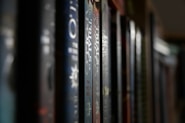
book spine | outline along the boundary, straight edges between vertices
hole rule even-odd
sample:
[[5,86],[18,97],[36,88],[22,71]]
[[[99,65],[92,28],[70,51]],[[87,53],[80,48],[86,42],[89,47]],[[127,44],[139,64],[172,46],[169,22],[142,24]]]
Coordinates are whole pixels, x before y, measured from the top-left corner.
[[141,123],[147,123],[149,116],[147,108],[147,100],[148,102],[147,95],[147,82],[146,78],[147,80],[146,73],[146,52],[145,54],[146,50],[146,40],[145,40],[143,35],[141,32],[141,64],[140,62],[141,66],[141,83],[140,88],[141,86],[140,90],[141,88],[140,92],[137,92],[142,95],[140,97],[141,101],[140,99],[141,103],[140,106],[142,107],[141,111],[142,115],[140,115],[141,117]]
[[53,123],[54,123],[54,46],[55,40],[54,35],[55,22],[54,18],[55,10],[55,1],[51,0],[42,0],[40,6],[41,10],[40,29],[40,41],[39,48],[40,52],[39,57],[39,101],[39,112],[38,110],[39,116],[39,122],[42,123],[48,122]]
[[110,72],[111,66],[110,68],[111,63],[110,52],[110,34],[109,30],[110,26],[109,19],[110,21],[109,14],[109,9],[108,4],[106,0],[102,0],[102,19],[101,23],[102,27],[102,60],[102,81],[103,105],[103,123],[111,123],[112,120],[111,115],[111,82],[111,76]]
[[85,70],[84,81],[85,81],[84,88],[85,86],[84,90],[85,94],[84,99],[85,97],[84,103],[85,107],[84,109],[85,115],[84,117],[85,123],[92,123],[92,74],[93,70],[92,65],[92,52],[93,54],[92,47],[92,40],[93,34],[92,30],[93,22],[93,10],[91,1],[85,0],[85,16],[84,20],[85,26],[85,32],[84,36],[85,40],[85,55],[84,62],[85,60],[85,65],[84,72]]
[[127,104],[128,106],[127,101],[127,76],[128,78],[127,74],[128,75],[126,71],[127,70],[127,66],[126,59],[127,61],[126,54],[127,53],[126,50],[126,28],[127,30],[126,25],[126,16],[124,15],[122,16],[121,17],[121,34],[122,40],[121,38],[122,44],[122,111],[123,109],[122,114],[122,118],[123,122],[127,122]]
[[56,61],[55,69],[56,73],[55,78],[56,76],[56,99],[55,97],[56,103],[56,122],[59,123],[78,123],[79,121],[79,58],[78,52],[79,44],[79,34],[78,30],[79,26],[78,13],[78,0],[56,0],[56,27],[56,40],[55,47],[56,49],[55,53]]
[[110,43],[111,49],[111,97],[112,101],[111,105],[112,117],[112,122],[114,123],[118,123],[118,100],[117,89],[118,85],[117,87],[118,82],[117,79],[118,81],[117,70],[117,32],[116,15],[116,10],[112,8],[111,9],[111,17],[110,15],[111,21],[111,39]]
[[122,123],[122,49],[121,34],[121,19],[120,15],[121,16],[119,12],[117,11],[116,17],[117,19],[117,43],[116,41],[117,45],[117,92],[118,100],[117,98],[118,102],[117,104],[118,106],[118,123]]
[[16,13],[17,13],[16,9],[17,5],[17,1],[15,0],[1,0],[0,3],[0,9],[1,7],[0,14],[0,122],[3,123],[14,123],[15,119],[14,120],[15,114],[15,88],[15,74],[14,70],[15,66],[15,51],[16,43],[15,38],[16,18]]
[[185,115],[185,101],[184,103],[185,97],[185,85],[184,87],[185,78],[184,74],[185,70],[185,64],[184,66],[185,60],[185,50],[183,46],[181,49],[180,47],[180,49],[177,56],[177,66],[176,73],[177,71],[176,75],[177,77],[176,84],[176,88],[177,92],[176,93],[176,97],[179,103],[177,104],[179,105],[178,108],[179,108],[178,112],[177,121],[181,121],[179,122],[182,123],[185,121],[184,113]]
[[141,33],[139,29],[137,29],[136,32],[136,61],[135,59],[136,63],[136,82],[135,80],[137,87],[136,85],[137,90],[136,88],[137,105],[136,103],[137,110],[136,115],[137,115],[136,117],[138,122],[141,123],[143,122],[143,113],[145,113],[141,110],[143,110],[142,104],[144,100],[142,100],[142,98],[144,95],[145,94],[141,92],[145,92],[143,87],[141,75],[145,73],[142,73],[142,67],[143,67],[141,63],[142,61],[142,44],[143,46],[142,41],[142,37]]
[[126,97],[128,98],[126,98],[127,102],[126,100],[127,104],[127,113],[126,111],[127,115],[127,122],[130,123],[130,118],[131,120],[130,115],[131,110],[130,105],[130,95],[131,97],[130,92],[130,31],[129,24],[129,20],[130,19],[126,18],[126,60],[127,58],[126,62],[127,66],[126,65],[127,73],[127,88],[126,86],[127,93]]
[[127,57],[128,61],[127,62],[128,66],[127,70],[128,74],[127,84],[128,84],[127,88],[128,94],[128,122],[134,123],[135,119],[135,113],[134,115],[135,107],[135,100],[134,96],[135,97],[134,93],[135,87],[135,25],[134,21],[130,20],[128,20],[128,24],[127,37]]
[[99,7],[100,2],[94,2],[93,5],[93,24],[92,31],[93,29],[92,46],[92,51],[93,49],[92,57],[93,65],[92,63],[93,71],[93,89],[93,123],[100,123],[100,10],[99,12],[100,7],[100,5]]

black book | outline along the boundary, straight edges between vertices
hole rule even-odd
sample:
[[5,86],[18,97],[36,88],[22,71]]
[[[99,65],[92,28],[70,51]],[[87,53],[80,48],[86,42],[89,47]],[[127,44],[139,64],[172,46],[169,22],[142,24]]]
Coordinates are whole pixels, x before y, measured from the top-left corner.
[[185,78],[184,73],[183,75],[185,68],[184,70],[185,66],[184,64],[185,60],[185,53],[184,44],[183,44],[177,56],[177,62],[176,77],[176,96],[178,108],[177,121],[177,122],[182,123],[185,121],[185,116],[184,118],[185,114],[185,89],[184,91],[185,87],[184,89],[185,85]]
[[80,46],[79,51],[79,64],[80,62],[79,67],[79,110],[80,108],[79,117],[79,123],[84,123],[85,109],[84,111],[85,107],[84,105],[85,103],[84,99],[85,95],[85,80],[84,82],[85,78],[84,76],[85,74],[85,59],[84,61],[85,57],[85,45],[84,41],[85,42],[84,38],[85,30],[84,25],[85,27],[84,21],[85,21],[84,17],[85,19],[84,12],[85,14],[84,8],[85,10],[84,4],[85,6],[85,2],[78,1],[79,5],[79,28],[80,26],[79,31],[79,48]]
[[80,123],[84,123],[85,109],[84,111],[85,107],[84,105],[85,103],[84,99],[85,95],[85,87],[84,89],[85,81],[84,83],[85,76],[84,78],[85,72],[85,68],[84,70],[85,64],[84,66],[85,62],[85,59],[84,61],[85,56],[84,53],[85,55],[85,50],[84,46],[85,48],[84,38],[85,30],[84,25],[85,27],[84,22],[85,20],[84,19],[85,15],[84,17],[85,10],[84,12],[85,7],[84,6],[85,2],[82,2],[78,1],[79,5],[79,28],[80,26],[79,31],[79,47],[82,47],[80,48],[79,49],[79,64],[80,62],[79,67],[79,110],[80,108],[79,117],[79,121]]
[[[16,73],[16,85],[17,95],[16,102],[17,106],[16,115],[16,123],[27,122],[33,122],[37,123],[50,122],[54,123],[54,35],[54,27],[55,23],[54,20],[55,4],[54,6],[55,1],[49,0],[39,0],[31,1],[27,2],[20,0],[18,2],[17,35],[17,50]],[[32,8],[34,5],[34,9]]]
[[79,55],[78,51],[79,47],[79,29],[78,8],[78,0],[56,0],[56,41],[55,46],[56,48],[55,53],[55,57],[56,63],[55,61],[56,85],[56,117],[56,123],[78,123],[79,121],[79,67]]
[[110,44],[110,23],[109,21],[110,17],[109,8],[108,4],[106,0],[102,0],[102,9],[101,22],[102,28],[101,26],[102,46],[102,95],[103,93],[102,100],[102,119],[103,123],[110,123],[112,122],[111,107],[111,66],[110,47],[111,49]]
[[128,106],[127,101],[127,76],[128,78],[127,74],[128,76],[127,71],[127,56],[126,58],[127,54],[126,39],[126,16],[124,15],[122,16],[121,17],[121,38],[122,54],[122,63],[121,61],[122,65],[122,92],[121,90],[122,94],[122,118],[123,122],[127,122],[127,114],[128,116],[127,109],[127,104]]
[[129,20],[130,22],[129,18],[126,18],[126,62],[127,66],[126,66],[127,80],[126,78],[127,84],[126,89],[127,93],[126,96],[127,96],[126,101],[127,107],[126,106],[127,113],[126,111],[127,115],[127,122],[130,122],[130,110],[131,112],[130,103],[130,35]]
[[17,6],[18,12],[17,19],[16,38],[17,44],[16,51],[17,49],[16,70],[16,94],[17,92],[16,101],[16,123],[21,123],[25,122],[30,123],[38,123],[39,121],[38,109],[39,93],[39,61],[39,55],[40,33],[40,23],[41,11],[40,9],[41,1],[37,0],[28,1],[22,0],[18,0],[18,8]]
[[14,123],[15,121],[15,100],[16,96],[15,89],[15,65],[16,53],[15,49],[16,45],[15,36],[16,20],[16,16],[17,12],[16,9],[17,5],[17,1],[15,0],[1,0],[0,3],[0,122],[3,123]]
[[116,10],[112,8],[111,9],[111,16],[110,14],[111,22],[111,33],[110,31],[111,35],[110,43],[111,49],[111,103],[112,101],[111,105],[112,117],[112,122],[114,123],[118,123],[118,100],[117,89],[118,91],[117,86],[118,82],[117,73],[117,33],[116,16]]

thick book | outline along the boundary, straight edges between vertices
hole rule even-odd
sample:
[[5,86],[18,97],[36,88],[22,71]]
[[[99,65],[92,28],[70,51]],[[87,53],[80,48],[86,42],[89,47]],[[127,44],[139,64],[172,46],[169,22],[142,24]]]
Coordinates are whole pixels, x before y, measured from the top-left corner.
[[56,0],[56,26],[55,24],[56,29],[55,56],[55,61],[56,59],[55,65],[56,93],[55,97],[56,105],[55,110],[56,108],[56,123],[78,123],[79,121],[79,59],[79,55],[78,51],[79,47],[79,32],[78,5],[78,0]]
[[[25,122],[30,123],[38,123],[39,121],[38,108],[39,96],[38,96],[40,91],[38,90],[40,89],[39,84],[39,54],[40,32],[40,23],[41,15],[40,0],[24,1],[26,0],[18,0],[18,6],[17,8],[18,12],[17,16],[16,35],[16,74],[16,78],[15,76],[16,82],[16,123],[21,123]],[[34,5],[34,10],[33,8]]]
[[92,98],[93,104],[93,123],[100,123],[100,65],[101,67],[100,60],[100,1],[94,1],[93,6],[93,20],[92,35],[93,33],[92,40],[92,68],[93,72],[92,74],[93,80],[92,78],[93,88],[93,100]]
[[39,118],[39,123],[46,123],[44,122],[54,123],[54,55],[55,31],[54,32],[55,28],[55,1],[53,0],[41,0],[40,9],[40,24],[39,28],[40,32],[39,57],[39,79],[39,95],[38,93],[39,98],[38,102],[39,110],[38,108]]
[[15,38],[16,18],[17,10],[16,12],[17,2],[16,0],[1,0],[0,3],[0,50],[0,122],[3,123],[14,123],[15,121],[15,99],[16,95],[15,90],[15,56],[15,51],[16,43]]
[[[16,123],[29,122],[41,123],[46,122],[54,122],[54,92],[53,88],[54,82],[53,77],[54,79],[54,35],[55,37],[54,30],[54,1],[48,0],[49,1],[42,0],[38,0],[26,2],[23,0],[18,0],[18,13],[16,33],[17,46],[16,49],[17,53],[16,64],[16,94],[17,92],[16,101]],[[34,5],[34,9],[32,8]]]
[[107,1],[108,0],[102,0],[101,9],[102,10],[101,17],[101,26],[102,24],[101,30],[102,50],[102,70],[102,90],[101,90],[103,95],[102,98],[102,119],[103,123],[110,123],[112,122],[111,107],[111,73],[111,65],[110,48],[110,24],[109,20],[110,18],[109,7]]
[[93,5],[92,1],[87,0],[83,1],[85,2],[84,25],[84,39],[85,47],[84,45],[85,51],[84,50],[85,54],[84,60],[85,62],[84,73],[84,106],[84,122],[87,123],[92,123],[92,102],[93,98],[92,91],[93,87],[92,80],[93,68],[92,61],[93,49],[92,45],[93,37]]

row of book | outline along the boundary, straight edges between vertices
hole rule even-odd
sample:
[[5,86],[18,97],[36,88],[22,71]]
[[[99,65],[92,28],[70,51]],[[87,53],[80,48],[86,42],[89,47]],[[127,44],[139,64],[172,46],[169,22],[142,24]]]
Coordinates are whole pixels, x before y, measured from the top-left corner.
[[148,87],[150,87],[151,91],[150,97],[151,101],[151,110],[152,118],[154,123],[182,123],[185,121],[184,116],[185,115],[184,111],[185,111],[183,107],[184,107],[184,87],[184,62],[183,62],[185,58],[184,53],[184,39],[180,38],[170,38],[162,37],[158,28],[158,20],[154,14],[149,12],[148,17],[148,27],[146,28],[150,29],[150,34],[146,34],[151,36],[150,37],[145,39],[149,39],[146,46],[148,46],[147,51],[148,57],[147,61],[149,66],[147,67],[151,70],[147,70],[148,80]]
[[[185,111],[184,99],[185,89],[183,72],[184,70],[184,46],[182,41],[172,41],[161,38],[157,28],[157,24],[155,15],[145,8],[145,0],[139,2],[131,0],[86,0],[82,1],[78,0],[33,0],[29,1],[21,0],[0,0],[0,123],[94,123],[183,123],[185,120],[183,116]],[[136,7],[138,3],[140,7]]]
[[[0,87],[0,123],[20,123],[24,122],[29,123],[79,123],[98,123],[102,122],[107,123],[118,122],[122,122],[122,67],[122,48],[121,16],[114,7],[111,8],[106,0],[99,1],[87,0],[82,1],[74,0],[34,0],[30,1],[20,0],[1,0],[0,3]],[[113,4],[111,1],[109,1],[112,6]]]
[[[147,7],[140,11],[144,13],[137,12],[137,7],[131,7],[130,12],[128,9],[127,13],[132,20],[127,20],[127,26],[131,26],[126,28],[126,45],[127,53],[126,51],[127,69],[127,89],[126,95],[128,95],[127,100],[127,115],[129,115],[127,121],[129,123],[144,123],[181,123],[185,122],[184,115],[185,117],[184,108],[184,78],[184,62],[183,62],[185,58],[184,53],[184,39],[180,37],[176,37],[170,36],[166,37],[161,34],[160,26],[161,26],[158,16],[156,16],[154,11]],[[140,18],[133,15],[140,13]],[[132,1],[132,6],[136,5],[137,3]]]

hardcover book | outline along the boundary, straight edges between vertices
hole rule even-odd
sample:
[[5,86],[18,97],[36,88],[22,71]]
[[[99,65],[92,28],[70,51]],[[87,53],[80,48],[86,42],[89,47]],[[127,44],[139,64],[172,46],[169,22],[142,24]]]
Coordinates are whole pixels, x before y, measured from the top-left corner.
[[56,41],[55,45],[56,49],[55,53],[56,63],[55,61],[56,85],[56,95],[55,99],[56,103],[56,122],[59,123],[78,123],[79,121],[79,58],[79,52],[78,54],[79,48],[79,35],[78,28],[79,30],[78,9],[78,0],[56,0],[56,32]]
[[103,105],[101,106],[103,106],[102,111],[103,109],[102,117],[103,123],[110,123],[112,122],[111,107],[111,73],[111,65],[110,48],[110,24],[109,20],[110,18],[109,11],[109,7],[107,1],[108,0],[102,0],[102,15],[101,22],[102,28],[101,32],[102,40],[102,91],[103,97],[102,101]]
[[93,88],[93,123],[100,123],[100,64],[101,66],[100,61],[100,2],[96,0],[96,1],[93,2],[93,24],[92,31],[93,29],[92,35],[93,33],[92,40],[92,67],[93,71],[92,75],[93,79],[92,78]]
[[40,35],[39,54],[39,103],[38,101],[39,109],[38,111],[39,115],[39,122],[42,123],[48,122],[50,123],[54,123],[54,55],[55,31],[54,33],[55,27],[55,1],[51,0],[41,0],[40,9],[41,16],[40,21]]
[[85,63],[84,74],[85,72],[84,79],[84,100],[84,107],[85,105],[84,112],[84,119],[85,123],[92,123],[92,109],[93,105],[92,102],[93,98],[92,93],[93,86],[92,82],[93,72],[93,64],[92,66],[93,58],[93,39],[93,2],[89,0],[85,0],[84,2],[85,2],[84,24],[85,32],[84,36],[85,48],[85,57],[84,59]]
[[118,123],[118,97],[117,92],[118,88],[117,84],[118,84],[117,62],[118,58],[117,60],[117,26],[116,22],[117,18],[116,13],[117,11],[113,8],[111,8],[111,12],[110,16],[111,20],[111,25],[110,29],[111,33],[110,31],[111,37],[110,41],[111,43],[110,42],[111,50],[111,97],[112,103],[111,103],[112,119],[112,123]]
[[121,32],[121,16],[119,12],[117,11],[116,15],[117,23],[117,39],[116,43],[117,51],[117,93],[118,99],[117,97],[118,102],[117,100],[118,104],[117,102],[118,108],[118,123],[122,123],[122,112],[123,114],[122,110],[123,112],[122,106],[123,102],[122,104],[122,66],[123,68],[122,59],[122,42],[121,37],[122,39]]
[[[39,106],[39,96],[40,90],[39,83],[40,85],[39,78],[39,64],[38,64],[40,60],[39,58],[39,54],[40,32],[40,26],[41,16],[40,0],[24,1],[26,0],[17,0],[17,14],[16,37],[16,77],[15,75],[16,83],[16,115],[16,120],[15,118],[16,123],[25,123],[23,122],[32,123],[39,123],[39,117],[38,112]],[[34,10],[33,8],[34,5]]]

